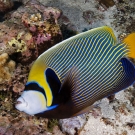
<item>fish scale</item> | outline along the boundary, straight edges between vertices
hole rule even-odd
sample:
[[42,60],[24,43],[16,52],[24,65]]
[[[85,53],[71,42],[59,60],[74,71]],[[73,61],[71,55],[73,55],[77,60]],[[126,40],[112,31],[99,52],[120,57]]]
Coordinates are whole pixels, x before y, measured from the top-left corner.
[[[78,90],[74,96],[74,99],[78,105],[82,104],[84,105],[87,101],[89,98],[94,99],[90,101],[93,103],[96,97],[98,99],[97,93],[105,91],[104,89],[112,89],[113,85],[115,84],[115,80],[118,80],[118,75],[120,71],[119,69],[120,65],[116,62],[118,61],[123,57],[127,55],[127,49],[124,53],[123,50],[125,49],[125,45],[124,44],[114,45],[114,40],[110,37],[110,33],[107,33],[103,31],[102,31],[100,32],[99,32],[93,36],[89,36],[89,34],[87,34],[81,37],[82,38],[79,37],[75,39],[69,43],[59,46],[58,46],[57,50],[50,50],[46,56],[44,55],[42,56],[46,59],[48,59],[48,61],[44,60],[44,63],[56,71],[56,72],[62,81],[63,81],[67,73],[70,69],[71,67],[76,66],[78,69],[80,73],[79,82]],[[118,64],[119,66],[115,69],[114,67],[113,70],[110,66],[114,65],[113,64],[117,65]],[[81,99],[80,97],[83,93],[83,97]],[[54,55],[53,51],[57,51]],[[113,78],[114,79],[110,79],[108,78]],[[109,79],[109,81],[106,80]],[[86,101],[84,99],[85,97]],[[84,67],[86,66],[87,68]]]
[[[135,53],[134,40],[135,34],[131,34],[121,43],[117,43],[116,38],[111,28],[105,26],[103,27],[97,28],[77,35],[59,43],[46,51],[42,54],[38,58],[33,65],[30,72],[26,86],[23,96],[23,100],[26,98],[27,102],[30,104],[29,98],[33,98],[29,95],[33,94],[35,98],[35,103],[43,106],[43,108],[37,105],[37,109],[32,105],[34,111],[27,108],[25,112],[31,114],[35,114],[38,116],[52,118],[65,118],[70,117],[81,114],[87,111],[94,102],[117,92],[126,88],[132,84],[135,80],[135,68],[133,64],[126,58],[127,56],[135,58]],[[19,108],[22,110],[21,106],[18,105],[18,110]],[[27,96],[25,91],[27,91],[28,96]],[[22,102],[22,98],[20,98],[21,103]]]

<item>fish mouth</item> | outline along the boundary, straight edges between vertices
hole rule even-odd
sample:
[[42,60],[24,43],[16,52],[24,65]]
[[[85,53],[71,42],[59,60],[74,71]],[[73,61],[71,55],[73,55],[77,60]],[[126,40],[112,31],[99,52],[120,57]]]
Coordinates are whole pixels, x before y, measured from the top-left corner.
[[15,105],[18,105],[22,103],[21,101],[16,101]]
[[28,104],[23,97],[19,97],[16,102],[15,105],[16,109],[20,110],[21,111],[28,106]]

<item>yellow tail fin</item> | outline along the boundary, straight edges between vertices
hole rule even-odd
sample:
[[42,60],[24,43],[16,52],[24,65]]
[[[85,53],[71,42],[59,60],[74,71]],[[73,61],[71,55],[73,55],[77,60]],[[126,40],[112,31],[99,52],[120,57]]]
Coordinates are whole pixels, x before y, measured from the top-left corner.
[[132,33],[128,35],[123,41],[127,46],[129,50],[129,52],[128,56],[132,58],[135,58],[135,33]]

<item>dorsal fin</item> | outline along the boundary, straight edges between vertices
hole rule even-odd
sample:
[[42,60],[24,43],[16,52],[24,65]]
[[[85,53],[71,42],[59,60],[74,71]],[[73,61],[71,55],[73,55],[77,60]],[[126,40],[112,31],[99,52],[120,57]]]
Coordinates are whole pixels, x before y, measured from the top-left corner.
[[115,44],[117,41],[116,36],[115,36],[113,31],[110,27],[106,26],[103,26],[103,29],[110,34],[110,38],[111,38],[113,44]]
[[103,27],[94,28],[94,29],[84,32],[86,33],[78,34],[78,37],[84,37],[88,36],[91,37],[96,36],[101,37],[99,36],[103,37],[103,41],[105,39],[109,39],[109,42],[113,45],[115,45],[117,42],[117,40],[112,29],[111,28],[107,26],[103,26]]

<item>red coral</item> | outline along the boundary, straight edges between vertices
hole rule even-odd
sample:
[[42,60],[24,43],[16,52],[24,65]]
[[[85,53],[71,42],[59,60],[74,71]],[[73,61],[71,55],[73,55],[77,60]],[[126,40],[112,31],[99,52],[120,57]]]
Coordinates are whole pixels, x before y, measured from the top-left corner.
[[28,42],[30,44],[31,41],[33,45],[34,43],[34,48],[29,47],[27,48],[29,49],[22,53],[23,59],[20,60],[23,61],[24,64],[27,60],[29,56],[27,57],[24,56],[27,54],[29,54],[32,58],[32,53],[35,53],[36,55],[35,59],[36,58],[47,49],[54,45],[55,44],[62,40],[62,36],[60,28],[56,21],[60,15],[61,14],[60,10],[59,10],[55,8],[47,7],[42,6],[44,5],[39,5],[38,2],[32,1],[27,6],[33,7],[38,9],[38,12],[34,14],[26,12],[22,15],[22,21],[25,27],[28,29],[32,36],[30,40],[26,42]]
[[50,40],[51,39],[51,35],[47,33],[48,34],[41,34],[39,33],[36,38],[36,41],[35,41],[37,45],[44,43],[46,41]]

